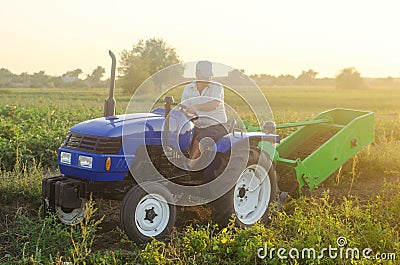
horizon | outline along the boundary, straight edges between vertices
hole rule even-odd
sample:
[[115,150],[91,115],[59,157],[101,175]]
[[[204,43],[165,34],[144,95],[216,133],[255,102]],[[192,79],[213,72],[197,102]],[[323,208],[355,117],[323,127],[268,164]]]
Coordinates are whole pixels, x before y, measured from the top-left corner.
[[[41,70],[33,72],[26,72],[16,73],[11,71],[10,69],[3,67],[0,66],[0,69],[4,68],[5,69],[10,70],[12,74],[16,75],[20,75],[24,73],[27,73],[28,75],[32,75],[41,71],[44,71],[45,74],[51,77],[58,78],[58,77],[62,77],[67,71],[71,71],[77,69],[81,69],[80,67],[76,67],[66,71],[65,73],[55,74],[51,74],[49,73],[45,70]],[[301,73],[297,74],[284,73],[273,75],[275,74],[265,73],[255,73],[249,74],[245,73],[245,75],[250,76],[248,77],[254,78],[253,74],[254,75],[265,75],[274,77],[278,78],[280,76],[292,76],[297,79],[298,77]],[[400,75],[398,76],[382,76],[372,77],[364,76],[360,75],[364,79],[386,79],[391,78],[395,80],[400,80]],[[334,79],[337,77],[335,76],[320,76],[320,74],[318,74],[315,78],[316,80],[323,79]],[[84,77],[88,76],[97,66],[90,71],[86,72],[84,72],[78,76],[79,79],[84,79]],[[106,71],[101,79],[102,80],[104,81],[110,78],[110,73]],[[317,70],[315,69],[306,69],[302,71],[313,70]],[[118,75],[116,77],[117,79],[121,77],[122,76]],[[238,70],[240,69],[236,69],[234,70]]]
[[105,77],[110,73],[109,48],[118,55],[124,49],[130,50],[140,39],[161,38],[176,50],[182,61],[191,61],[204,59],[229,65],[238,69],[244,69],[246,74],[292,75],[296,77],[309,69],[319,72],[318,78],[334,78],[342,68],[355,67],[364,78],[373,78],[400,77],[398,63],[400,59],[400,37],[396,33],[400,20],[396,13],[398,4],[394,1],[383,1],[376,3],[339,1],[327,3],[311,0],[301,2],[269,3],[252,0],[245,4],[228,1],[213,2],[208,0],[201,3],[194,2],[184,3],[177,1],[161,2],[146,2],[122,0],[111,3],[96,1],[79,2],[75,0],[64,3],[46,0],[39,2],[25,1],[5,3],[0,11],[0,28],[2,35],[0,54],[0,68],[5,68],[16,74],[44,71],[50,75],[61,75],[66,72],[78,68],[82,69],[85,74],[90,74],[98,65],[106,68]]

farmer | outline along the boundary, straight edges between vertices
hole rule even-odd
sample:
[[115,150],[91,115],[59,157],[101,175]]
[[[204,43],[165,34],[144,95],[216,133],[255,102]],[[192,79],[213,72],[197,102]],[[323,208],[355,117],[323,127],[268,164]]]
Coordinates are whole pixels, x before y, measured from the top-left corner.
[[200,145],[200,141],[208,136],[210,138],[215,142],[227,133],[226,129],[224,125],[227,121],[224,105],[224,88],[219,84],[210,80],[213,76],[212,67],[212,63],[208,61],[198,61],[196,65],[196,80],[185,87],[183,91],[181,103],[187,107],[187,111],[197,115],[198,119],[194,121],[195,125],[194,132],[194,137],[187,166],[190,169],[192,169],[201,155],[200,147],[205,147]]

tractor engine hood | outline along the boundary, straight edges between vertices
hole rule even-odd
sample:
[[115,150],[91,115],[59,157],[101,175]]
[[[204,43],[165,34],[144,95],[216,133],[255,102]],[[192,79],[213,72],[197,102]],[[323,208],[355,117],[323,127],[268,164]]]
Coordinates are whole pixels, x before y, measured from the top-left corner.
[[163,116],[159,114],[149,113],[137,113],[133,114],[129,114],[119,115],[107,118],[103,117],[82,122],[70,128],[70,132],[73,132],[81,134],[98,136],[107,137],[122,137],[123,130],[122,129],[124,126],[124,133],[129,132],[129,134],[133,134],[143,132],[144,128],[151,126],[151,129],[155,131],[161,131],[164,120]]

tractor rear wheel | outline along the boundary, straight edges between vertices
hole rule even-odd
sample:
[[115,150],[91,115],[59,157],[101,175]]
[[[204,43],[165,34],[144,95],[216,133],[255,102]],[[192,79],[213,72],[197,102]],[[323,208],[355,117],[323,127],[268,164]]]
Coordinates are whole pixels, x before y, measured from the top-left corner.
[[172,195],[166,187],[158,183],[142,183],[144,184],[134,186],[125,196],[123,200],[120,215],[121,226],[129,238],[137,243],[143,243],[151,241],[153,237],[159,239],[161,239],[170,233],[175,223],[176,217],[176,206],[167,203],[172,200]]
[[[278,190],[277,179],[274,168],[269,157],[256,147],[249,150],[244,148],[237,154],[232,155],[231,160],[228,167],[226,167],[227,176],[232,176],[236,181],[233,188],[223,196],[211,203],[212,215],[212,220],[222,226],[226,226],[233,215],[234,217],[236,226],[243,227],[248,227],[260,220],[265,223],[268,219],[268,210],[269,204],[277,198]],[[244,159],[248,159],[247,166],[243,169],[238,167],[245,164]]]

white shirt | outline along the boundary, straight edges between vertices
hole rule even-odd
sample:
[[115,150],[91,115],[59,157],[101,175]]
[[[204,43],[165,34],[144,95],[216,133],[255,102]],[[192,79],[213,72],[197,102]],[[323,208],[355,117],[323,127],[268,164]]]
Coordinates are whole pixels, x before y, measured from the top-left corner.
[[219,84],[214,82],[208,84],[208,86],[204,88],[201,94],[199,92],[196,85],[196,82],[192,82],[185,87],[182,94],[181,104],[186,105],[190,104],[193,105],[198,104],[202,104],[214,100],[220,101],[221,103],[215,110],[207,111],[199,111],[197,112],[199,119],[195,120],[195,126],[200,128],[204,128],[210,126],[227,122],[227,117],[225,112],[224,103],[224,91],[223,87]]

